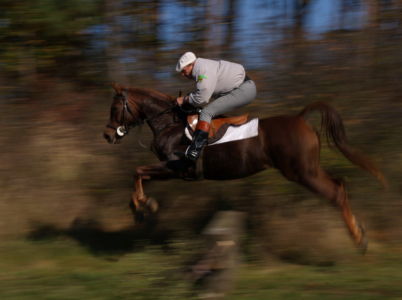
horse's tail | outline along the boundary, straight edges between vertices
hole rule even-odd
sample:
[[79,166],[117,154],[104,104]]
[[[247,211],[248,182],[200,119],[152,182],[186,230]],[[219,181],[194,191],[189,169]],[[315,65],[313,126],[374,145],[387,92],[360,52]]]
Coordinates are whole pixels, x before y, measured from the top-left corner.
[[372,162],[359,151],[350,146],[347,140],[343,122],[338,112],[331,106],[323,102],[316,102],[306,106],[299,114],[300,117],[303,117],[307,114],[313,111],[319,111],[321,114],[321,130],[325,130],[328,143],[332,140],[335,145],[344,155],[349,160],[356,165],[367,171],[379,180],[386,189],[388,186],[387,182],[382,172],[377,168],[373,162]]

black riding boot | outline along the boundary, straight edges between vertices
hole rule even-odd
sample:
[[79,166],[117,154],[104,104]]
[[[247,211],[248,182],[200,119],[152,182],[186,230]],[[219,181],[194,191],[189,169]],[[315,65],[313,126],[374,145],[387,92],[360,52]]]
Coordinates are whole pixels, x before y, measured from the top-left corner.
[[193,139],[191,145],[186,149],[185,153],[185,157],[193,161],[196,161],[199,157],[203,147],[206,145],[208,138],[208,132],[198,129],[194,132],[194,134]]

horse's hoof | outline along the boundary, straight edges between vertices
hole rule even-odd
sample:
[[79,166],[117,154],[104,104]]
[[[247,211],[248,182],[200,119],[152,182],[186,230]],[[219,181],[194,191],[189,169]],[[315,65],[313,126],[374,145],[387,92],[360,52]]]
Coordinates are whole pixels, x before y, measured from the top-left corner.
[[368,247],[368,240],[366,236],[366,232],[365,227],[361,224],[359,222],[358,226],[361,232],[362,236],[360,241],[358,242],[357,247],[360,254],[365,255],[367,251]]
[[130,203],[130,207],[132,211],[134,223],[136,224],[140,224],[143,223],[146,217],[146,210],[143,205],[138,205],[140,206],[135,205],[134,202],[131,201]]
[[136,224],[142,224],[145,220],[145,216],[144,212],[140,211],[136,211],[134,216],[134,220]]
[[158,210],[159,209],[159,205],[157,201],[153,198],[148,198],[146,202],[146,206],[151,213],[156,213]]
[[133,213],[134,220],[136,224],[140,224],[143,223],[149,218],[157,212],[159,207],[158,203],[155,199],[151,198],[146,198],[146,201],[136,202],[136,205],[133,200],[130,203],[130,207]]
[[360,243],[359,242],[358,249],[358,250],[361,255],[365,255],[367,251],[368,247],[368,241],[369,240],[365,239]]

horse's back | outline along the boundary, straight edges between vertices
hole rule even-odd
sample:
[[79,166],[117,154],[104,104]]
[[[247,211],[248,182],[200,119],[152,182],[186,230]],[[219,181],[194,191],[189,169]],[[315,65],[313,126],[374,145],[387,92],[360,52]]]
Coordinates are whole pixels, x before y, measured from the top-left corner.
[[317,134],[310,125],[304,118],[297,115],[280,115],[282,116],[277,116],[261,119],[259,123],[259,128],[261,136],[267,140],[271,144],[277,145],[282,144],[291,146],[299,143],[308,144],[313,143],[314,145],[317,141]]

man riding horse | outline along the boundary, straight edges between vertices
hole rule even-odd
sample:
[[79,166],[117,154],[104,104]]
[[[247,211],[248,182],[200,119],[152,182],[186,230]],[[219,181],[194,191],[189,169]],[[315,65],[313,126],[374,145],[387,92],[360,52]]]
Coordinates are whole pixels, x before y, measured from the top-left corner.
[[[134,188],[130,204],[136,219],[140,220],[149,213],[155,213],[158,209],[157,201],[147,196],[144,191],[143,180],[164,180],[172,178],[188,179],[194,164],[191,160],[196,160],[206,142],[208,129],[212,117],[251,102],[257,96],[254,82],[248,79],[242,66],[224,61],[216,61],[198,58],[192,53],[186,53],[180,59],[176,69],[185,76],[197,81],[197,89],[185,97],[176,98],[152,89],[129,87],[113,84],[115,92],[110,110],[110,116],[104,132],[105,139],[112,144],[119,143],[132,127],[138,126],[145,122],[151,129],[153,136],[151,148],[160,162],[135,167]],[[224,180],[237,179],[252,175],[271,167],[278,169],[287,179],[298,183],[328,200],[339,209],[349,232],[358,247],[364,252],[367,247],[364,228],[360,224],[352,212],[345,187],[342,181],[333,177],[320,164],[321,141],[318,132],[307,122],[307,117],[310,113],[317,112],[321,114],[322,131],[329,141],[352,163],[372,174],[386,187],[387,183],[381,171],[362,153],[349,145],[341,116],[333,107],[324,102],[315,102],[307,105],[297,114],[273,116],[258,119],[257,134],[251,137],[211,144],[204,151],[200,171],[201,176],[191,179]],[[177,109],[176,103],[180,105],[188,103],[202,108],[199,124],[192,142],[187,139],[188,120],[181,110]],[[175,155],[184,151],[190,160]],[[218,97],[215,101],[208,103],[211,96]]]
[[[187,95],[176,99],[178,105],[189,104],[195,107],[202,108],[191,145],[185,150],[185,157],[194,161],[198,159],[203,148],[207,142],[210,125],[212,118],[216,116],[248,104],[256,98],[256,88],[255,84],[246,74],[244,67],[239,64],[222,60],[213,60],[202,58],[197,58],[195,54],[191,52],[186,52],[180,57],[175,70],[185,77],[196,82],[196,89]],[[216,99],[210,103],[210,97]]]

